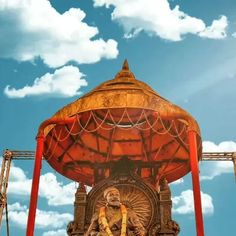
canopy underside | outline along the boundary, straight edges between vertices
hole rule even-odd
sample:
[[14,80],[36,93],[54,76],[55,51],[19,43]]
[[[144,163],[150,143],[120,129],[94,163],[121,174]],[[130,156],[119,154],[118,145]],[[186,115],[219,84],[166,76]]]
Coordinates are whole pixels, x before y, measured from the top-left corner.
[[[125,157],[131,160],[137,173],[149,182],[154,184],[164,177],[170,182],[178,179],[190,171],[189,162],[189,148],[187,128],[186,122],[180,119],[170,120],[165,120],[155,111],[146,109],[120,108],[118,109],[104,109],[89,111],[77,114],[73,123],[66,125],[57,125],[53,126],[46,136],[45,143],[45,151],[44,156],[53,168],[60,173],[76,181],[81,181],[88,185],[93,185],[102,178],[108,177],[112,166],[118,161]],[[201,148],[200,137],[199,139],[199,151]]]

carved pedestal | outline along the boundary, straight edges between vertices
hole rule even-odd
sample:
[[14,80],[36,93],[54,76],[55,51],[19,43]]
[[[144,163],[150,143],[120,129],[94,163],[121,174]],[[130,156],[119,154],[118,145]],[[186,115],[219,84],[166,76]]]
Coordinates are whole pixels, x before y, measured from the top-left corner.
[[77,236],[84,235],[85,219],[86,213],[87,195],[85,186],[81,183],[80,183],[75,195],[74,210],[74,220],[68,224],[67,229],[67,234],[70,236]]
[[179,226],[178,225],[175,221],[172,220],[171,213],[172,206],[171,193],[168,183],[166,180],[167,179],[163,179],[160,184],[159,200],[160,212],[160,228],[158,232],[158,235],[163,236],[174,236],[178,234],[180,230]]
[[81,183],[75,195],[74,212],[74,220],[68,224],[67,232],[69,236],[77,236],[84,235],[90,223],[93,213],[106,203],[103,197],[103,192],[107,187],[114,186],[119,189],[121,197],[121,202],[129,208],[135,211],[140,220],[147,231],[147,235],[152,236],[176,236],[179,232],[179,227],[177,223],[172,220],[171,213],[172,204],[171,197],[171,193],[167,182],[164,178],[160,183],[160,190],[158,191],[151,185],[142,180],[139,176],[133,173],[116,174],[96,184],[88,194],[86,194],[85,188]]

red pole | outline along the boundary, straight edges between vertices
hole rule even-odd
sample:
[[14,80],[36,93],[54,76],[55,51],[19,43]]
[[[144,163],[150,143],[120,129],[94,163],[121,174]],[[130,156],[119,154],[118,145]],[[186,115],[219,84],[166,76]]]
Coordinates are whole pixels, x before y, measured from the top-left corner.
[[197,147],[197,143],[196,132],[191,130],[189,132],[189,136],[190,156],[190,163],[192,175],[192,180],[194,199],[195,216],[196,226],[197,236],[204,236],[204,228],[202,210],[201,197],[200,186],[199,175],[198,162]]
[[32,183],[31,194],[29,210],[28,217],[27,227],[26,236],[33,236],[34,234],[35,219],[36,213],[37,204],[38,196],[39,183],[41,166],[42,166],[42,160],[44,145],[44,135],[40,135],[35,139],[37,139],[37,143],[35,161],[34,170]]
[[79,116],[75,117],[70,117],[62,119],[58,118],[53,118],[46,120],[40,125],[37,137],[37,143],[35,161],[33,177],[32,182],[31,193],[29,209],[27,225],[26,234],[26,236],[33,236],[34,234],[35,220],[37,204],[40,175],[41,168],[42,164],[42,160],[44,149],[44,128],[51,124],[73,124]]

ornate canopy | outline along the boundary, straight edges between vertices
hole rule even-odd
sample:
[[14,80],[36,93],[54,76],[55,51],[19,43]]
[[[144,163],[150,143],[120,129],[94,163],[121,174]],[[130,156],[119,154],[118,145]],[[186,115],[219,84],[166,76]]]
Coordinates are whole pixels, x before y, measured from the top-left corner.
[[193,130],[198,134],[197,141],[199,159],[201,156],[201,142],[200,131],[197,123],[192,116],[182,109],[168,101],[155,92],[151,87],[141,81],[137,80],[129,68],[127,61],[125,61],[122,70],[118,72],[114,79],[104,82],[93,90],[75,101],[59,110],[52,118],[64,119],[68,118],[72,118],[73,122],[66,124],[49,125],[44,130],[45,139],[44,144],[44,156],[48,162],[56,171],[69,178],[76,181],[81,181],[90,186],[95,184],[102,178],[108,177],[112,168],[118,160],[126,159],[131,160],[135,170],[142,178],[153,184],[158,183],[160,179],[164,177],[170,182],[177,180],[186,174],[190,171],[189,156],[189,151],[188,130]]

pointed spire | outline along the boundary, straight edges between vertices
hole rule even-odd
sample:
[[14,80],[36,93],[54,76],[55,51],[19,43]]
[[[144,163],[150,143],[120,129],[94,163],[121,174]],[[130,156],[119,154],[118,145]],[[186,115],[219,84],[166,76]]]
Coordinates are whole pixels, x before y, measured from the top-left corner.
[[125,59],[122,67],[121,71],[120,71],[116,74],[115,79],[123,79],[130,80],[135,79],[135,77],[131,71],[130,72],[128,61],[129,60]]
[[123,70],[129,70],[129,66],[128,61],[126,58],[123,64],[122,69]]

